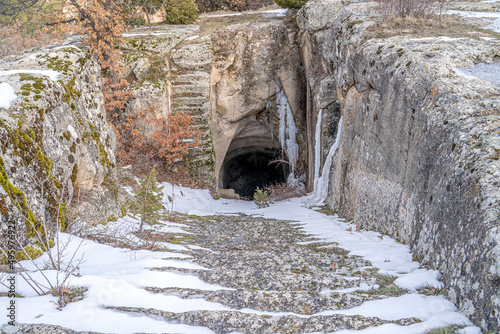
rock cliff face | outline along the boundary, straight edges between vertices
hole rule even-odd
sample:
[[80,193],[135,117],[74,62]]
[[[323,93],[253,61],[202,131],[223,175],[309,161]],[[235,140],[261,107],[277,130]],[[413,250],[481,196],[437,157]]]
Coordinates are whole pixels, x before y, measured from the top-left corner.
[[154,29],[137,29],[130,33],[125,35],[126,41],[122,47],[123,51],[123,59],[126,66],[130,68],[129,78],[134,96],[127,106],[127,113],[148,111],[148,116],[163,117],[173,113],[187,114],[193,117],[194,125],[202,133],[198,147],[192,150],[186,162],[191,175],[210,184],[214,184],[214,157],[212,140],[210,130],[210,72],[213,61],[212,41],[208,35],[200,36],[199,26],[165,26]]
[[43,235],[45,227],[49,235],[53,233],[58,221],[63,228],[78,215],[84,216],[90,221],[106,221],[110,215],[119,216],[124,199],[123,193],[115,183],[113,170],[115,163],[114,153],[115,141],[114,133],[106,122],[103,106],[104,102],[100,84],[100,70],[96,63],[90,60],[86,51],[72,45],[48,47],[34,53],[30,53],[6,63],[0,64],[0,82],[11,87],[17,97],[8,108],[0,109],[0,165],[2,228],[7,228],[6,220],[14,221],[23,246],[40,246],[35,240],[35,229]]
[[[281,89],[285,93],[292,115],[289,119],[297,126],[296,144],[304,148],[307,142],[305,135],[305,96],[303,70],[300,60],[296,24],[285,25],[282,17],[264,13],[253,14],[248,22],[239,24],[228,24],[219,21],[220,28],[208,29],[198,26],[159,26],[154,29],[137,29],[125,35],[126,41],[122,47],[124,63],[130,68],[129,76],[135,96],[127,108],[128,112],[135,112],[151,108],[151,114],[159,118],[171,113],[187,113],[194,118],[195,126],[203,131],[199,147],[191,151],[187,164],[192,175],[221,189],[238,187],[247,189],[252,180],[239,180],[242,166],[249,159],[264,169],[272,159],[283,159],[282,144],[279,139],[280,121],[278,110],[277,91]],[[300,149],[295,173],[299,177],[306,169],[306,149]],[[290,171],[286,167],[276,175],[265,175],[271,178],[280,177],[285,181]],[[246,195],[253,196],[253,190]]]
[[[296,140],[299,146],[305,147],[305,114],[303,69],[301,65],[297,44],[297,31],[292,27],[287,29],[282,19],[274,19],[264,22],[256,22],[232,26],[217,36],[213,35],[215,57],[211,77],[212,133],[216,156],[215,174],[217,178],[219,188],[231,188],[226,177],[235,158],[249,154],[256,154],[274,151],[274,159],[281,159],[285,153],[281,152],[283,139],[280,143],[280,120],[277,96],[278,90],[282,89],[286,94],[294,122],[298,128]],[[298,157],[297,176],[305,170],[306,151],[302,149]]]
[[[484,63],[494,67],[500,56],[500,43],[496,40],[486,42],[470,39],[393,37],[384,39],[372,39],[370,32],[375,27],[369,4],[342,5],[341,1],[310,1],[299,13],[300,38],[308,85],[308,137],[312,148],[317,115],[322,111],[322,162],[336,134],[338,119],[344,117],[339,149],[334,157],[328,202],[341,216],[363,222],[364,227],[386,233],[410,245],[421,263],[439,269],[447,286],[447,295],[466,314],[486,330],[498,330],[500,318],[500,277],[499,190],[500,172],[499,167],[500,87],[492,83],[457,75],[456,68]],[[309,158],[309,181],[312,175],[313,161]]]

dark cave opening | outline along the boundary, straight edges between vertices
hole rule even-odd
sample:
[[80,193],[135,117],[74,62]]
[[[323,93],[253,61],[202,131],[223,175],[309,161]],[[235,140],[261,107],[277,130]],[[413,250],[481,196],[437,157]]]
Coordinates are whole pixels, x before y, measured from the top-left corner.
[[238,194],[242,197],[253,198],[256,187],[263,188],[268,185],[285,182],[287,171],[283,164],[276,161],[281,155],[278,149],[246,148],[247,149],[229,159],[226,159],[223,170],[223,188],[228,189],[233,189]]

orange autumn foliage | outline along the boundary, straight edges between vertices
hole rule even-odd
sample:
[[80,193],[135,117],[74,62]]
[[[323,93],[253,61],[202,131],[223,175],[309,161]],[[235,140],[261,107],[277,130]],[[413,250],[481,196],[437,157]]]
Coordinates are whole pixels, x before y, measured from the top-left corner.
[[117,158],[119,164],[124,165],[132,164],[140,167],[146,165],[161,163],[166,164],[171,164],[183,160],[189,153],[189,149],[198,145],[199,132],[191,127],[192,123],[192,119],[189,115],[175,114],[168,115],[167,117],[156,118],[151,116],[145,117],[147,110],[145,110],[128,116],[125,121],[115,125],[115,131],[118,137]]
[[[70,0],[70,3],[79,15],[81,22],[79,26],[79,32],[85,34],[90,48],[90,54],[98,61],[104,74],[103,91],[105,99],[106,110],[109,116],[117,117],[119,113],[125,106],[128,100],[133,95],[132,92],[127,91],[128,83],[122,76],[126,69],[120,65],[119,58],[119,51],[114,47],[122,42],[122,35],[125,30],[125,25],[121,14],[122,10],[114,0]],[[74,29],[74,25],[72,27],[68,29]]]
[[38,48],[58,41],[61,37],[54,31],[46,28],[35,31],[31,33],[25,33],[22,20],[17,20],[9,24],[0,24],[0,58],[20,53],[20,52],[30,48]]

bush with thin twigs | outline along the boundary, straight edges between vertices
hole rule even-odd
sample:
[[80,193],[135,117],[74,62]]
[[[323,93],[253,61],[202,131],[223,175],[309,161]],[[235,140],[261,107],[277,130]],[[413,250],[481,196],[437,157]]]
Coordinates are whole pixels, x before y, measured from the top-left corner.
[[45,29],[41,29],[31,33],[24,32],[23,23],[19,20],[7,25],[0,25],[0,58],[21,53],[23,51],[32,48],[39,48],[43,46],[51,44],[59,40],[58,34],[53,30]]
[[83,238],[114,247],[131,249],[136,250],[142,249],[153,250],[163,250],[156,241],[149,240],[136,233],[137,227],[137,220],[127,216],[128,217],[123,217],[115,222],[109,223],[102,222],[95,224],[90,224],[83,220],[79,217],[71,226],[71,233],[81,238]]
[[403,18],[408,17],[414,17],[419,18],[424,17],[428,17],[435,13],[436,8],[434,0],[375,0],[378,4],[378,11],[385,17],[395,16]]
[[124,166],[129,165],[133,165],[141,172],[145,172],[150,169],[154,165],[169,165],[173,163],[182,161],[189,153],[189,149],[198,146],[200,132],[192,127],[192,117],[185,114],[171,114],[166,117],[158,118],[145,115],[150,110],[144,110],[131,114],[126,117],[124,121],[119,123],[114,126],[115,132],[117,137],[118,145],[116,152],[118,164]]
[[[75,248],[70,250],[70,246],[73,238],[71,237],[66,240],[61,240],[60,233],[66,226],[65,218],[66,203],[70,201],[68,191],[69,177],[64,180],[58,188],[49,186],[53,181],[50,176],[36,178],[33,187],[38,188],[40,192],[39,200],[44,208],[39,216],[34,217],[24,210],[17,201],[24,200],[20,198],[12,198],[10,217],[18,216],[25,220],[32,234],[31,238],[34,245],[44,251],[46,259],[43,263],[34,260],[42,255],[42,251],[35,252],[29,251],[31,247],[26,247],[25,242],[20,235],[13,235],[11,241],[8,245],[2,245],[1,252],[6,259],[13,260],[9,255],[18,251],[24,255],[15,258],[10,268],[17,269],[20,277],[40,296],[51,293],[57,295],[61,293],[62,289],[69,289],[67,280],[79,270],[79,266],[83,262],[83,255],[77,258],[77,253],[82,245],[83,239]],[[56,271],[55,279],[51,279],[44,273],[48,269]],[[28,261],[35,269],[31,271],[23,260]],[[64,304],[64,298],[59,301]],[[65,306],[60,303],[59,307]],[[5,285],[1,280],[0,284]]]
[[266,186],[264,189],[269,195],[269,199],[275,201],[279,201],[294,197],[304,196],[306,193],[304,189],[300,187],[296,186],[291,186],[286,183],[277,183],[275,184]]

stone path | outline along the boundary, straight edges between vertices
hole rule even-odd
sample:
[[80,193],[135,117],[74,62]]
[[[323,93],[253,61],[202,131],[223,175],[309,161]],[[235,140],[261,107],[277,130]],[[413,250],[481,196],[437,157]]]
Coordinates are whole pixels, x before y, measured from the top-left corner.
[[[371,299],[385,298],[384,291],[391,297],[405,292],[388,283],[376,291],[345,293],[332,290],[359,286],[363,282],[370,285],[387,283],[386,277],[378,276],[368,262],[358,257],[348,256],[346,251],[333,244],[321,243],[304,234],[295,223],[241,215],[237,217],[219,216],[190,219],[186,230],[192,233],[180,238],[183,245],[202,247],[188,253],[194,256],[194,261],[212,270],[184,270],[169,268],[156,268],[163,271],[175,270],[197,275],[206,282],[234,289],[213,291],[149,287],[145,289],[154,293],[175,294],[184,298],[201,299],[230,306],[235,311],[201,311],[182,313],[174,313],[148,309],[125,307],[113,307],[114,310],[143,314],[173,322],[207,327],[217,333],[241,332],[246,333],[287,333],[332,332],[339,329],[359,329],[389,323],[380,319],[357,316],[335,315],[309,316],[322,311],[351,308]],[[415,323],[418,319],[404,319],[394,323],[405,325]],[[276,312],[292,312],[296,314],[275,315]]]
[[[145,287],[152,293],[176,295],[188,299],[202,299],[223,304],[233,309],[228,311],[196,311],[181,313],[166,312],[154,309],[127,307],[106,307],[113,310],[129,314],[149,316],[157,320],[162,319],[168,322],[207,327],[216,333],[296,333],[331,332],[341,329],[358,330],[391,322],[375,318],[347,315],[317,315],[318,312],[351,308],[369,300],[398,295],[406,292],[393,285],[391,279],[377,274],[368,262],[358,257],[348,255],[346,251],[331,243],[323,243],[305,234],[296,223],[241,215],[235,216],[190,217],[186,221],[186,233],[176,238],[190,251],[184,252],[194,257],[193,261],[211,270],[176,269],[169,267],[152,269],[164,271],[179,271],[196,276],[209,283],[220,285],[229,289],[212,291],[171,288]],[[22,325],[18,333],[77,333],[57,326],[40,325]],[[358,287],[362,282],[371,285],[378,284],[380,288],[366,292],[335,292],[334,290]],[[418,322],[418,319],[410,318],[392,322],[401,325],[408,325]]]

